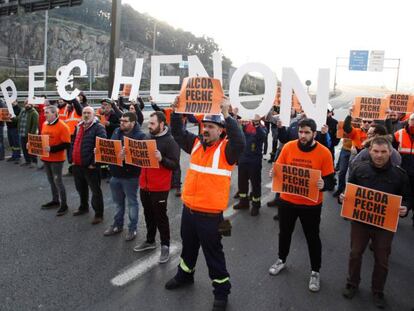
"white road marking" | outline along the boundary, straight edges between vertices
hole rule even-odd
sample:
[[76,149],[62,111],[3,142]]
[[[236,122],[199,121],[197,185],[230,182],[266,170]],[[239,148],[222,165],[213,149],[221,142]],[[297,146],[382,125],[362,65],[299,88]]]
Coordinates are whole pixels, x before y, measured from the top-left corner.
[[[159,264],[158,260],[160,252],[155,251],[151,255],[138,260],[134,263],[127,267],[123,270],[115,277],[110,281],[112,285],[120,287],[125,285],[130,282],[138,278]],[[170,246],[170,259],[179,252],[180,248],[177,243],[172,243]]]

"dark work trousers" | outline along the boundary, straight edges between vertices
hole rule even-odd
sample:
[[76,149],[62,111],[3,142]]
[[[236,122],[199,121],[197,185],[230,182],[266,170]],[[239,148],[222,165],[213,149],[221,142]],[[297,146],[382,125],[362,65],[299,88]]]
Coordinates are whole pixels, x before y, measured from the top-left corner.
[[266,155],[268,150],[268,136],[270,132],[270,128],[271,124],[270,122],[265,121],[266,135],[264,140],[263,149],[263,155]]
[[44,166],[47,176],[48,181],[51,187],[52,197],[52,201],[56,202],[60,201],[61,205],[66,205],[67,201],[66,197],[66,193],[62,178],[62,171],[64,162],[52,162],[44,161]]
[[358,288],[360,281],[360,274],[363,254],[367,246],[370,239],[372,240],[373,249],[375,261],[374,268],[372,275],[372,280],[371,289],[373,293],[383,293],[384,287],[388,272],[388,259],[391,252],[391,246],[394,234],[393,232],[377,228],[364,224],[356,222],[351,222],[351,250],[349,260],[349,273],[347,283]]
[[218,299],[225,300],[230,293],[231,286],[228,271],[227,273],[226,265],[220,233],[218,231],[219,224],[223,221],[223,217],[222,213],[216,214],[199,213],[184,206],[183,209],[181,226],[182,250],[180,262],[177,273],[175,277],[178,281],[185,281],[193,278],[199,250],[200,244],[203,251],[209,272],[209,276],[212,281],[214,296]]
[[261,190],[261,176],[262,162],[238,163],[238,184],[239,194],[240,198],[247,198],[249,193],[249,179],[252,186],[252,200],[253,206],[260,208]]
[[[414,175],[409,175],[409,179],[411,192],[411,196],[413,196],[411,198],[414,202]],[[413,210],[413,214],[412,218],[413,222],[413,227],[414,225],[414,208]]]
[[338,161],[339,165],[338,182],[338,186],[337,191],[342,193],[345,189],[346,183],[346,177],[349,165],[351,155],[351,151],[343,149],[341,149]]
[[[171,188],[176,189],[181,189],[181,172],[180,163],[179,166],[174,170],[173,170],[171,182]],[[180,160],[180,156],[181,152],[180,151],[179,158],[179,162]]]
[[279,258],[284,262],[285,262],[289,253],[292,234],[294,230],[297,218],[300,219],[307,243],[311,264],[312,271],[319,272],[321,265],[321,257],[322,247],[319,234],[319,230],[321,215],[321,207],[294,207],[288,204],[285,204],[279,208]]
[[8,128],[7,131],[7,133],[9,144],[12,150],[12,159],[16,159],[14,160],[20,159],[21,156],[20,149],[19,139],[18,132],[17,128]]
[[156,192],[146,191],[142,189],[140,191],[140,196],[144,211],[145,220],[147,228],[147,243],[154,243],[157,229],[157,227],[160,234],[161,245],[170,246],[170,237],[169,220],[167,214],[167,209],[168,191],[164,192]]
[[95,217],[103,217],[104,207],[103,197],[101,187],[101,174],[99,166],[94,168],[93,169],[76,165],[73,165],[73,173],[75,184],[76,189],[80,197],[81,204],[79,208],[81,210],[88,210],[89,206],[89,192],[88,187],[90,188],[92,193],[92,197],[91,204],[95,212]]
[[27,145],[28,141],[28,137],[24,136],[20,136],[20,143],[23,153],[24,158],[26,163],[37,163],[37,157],[28,153]]

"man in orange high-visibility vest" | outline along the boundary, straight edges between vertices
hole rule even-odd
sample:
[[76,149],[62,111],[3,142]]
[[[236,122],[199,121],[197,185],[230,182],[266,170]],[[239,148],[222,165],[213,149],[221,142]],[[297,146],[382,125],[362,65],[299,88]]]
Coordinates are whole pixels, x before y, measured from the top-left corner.
[[[215,296],[213,310],[226,310],[227,300],[231,286],[229,276],[226,267],[219,226],[223,221],[223,211],[227,208],[231,182],[231,173],[238,158],[244,149],[245,143],[244,136],[236,120],[229,115],[230,102],[225,98],[222,102],[222,115],[206,115],[203,120],[204,128],[202,136],[197,136],[185,130],[182,125],[182,115],[172,113],[171,123],[172,133],[176,141],[184,151],[190,154],[190,162],[184,183],[182,195],[183,207],[181,229],[182,244],[183,246],[177,274],[165,284],[166,289],[171,290],[194,283],[194,271],[200,246],[202,247],[214,289],[213,292]],[[176,108],[178,100],[171,107]]]

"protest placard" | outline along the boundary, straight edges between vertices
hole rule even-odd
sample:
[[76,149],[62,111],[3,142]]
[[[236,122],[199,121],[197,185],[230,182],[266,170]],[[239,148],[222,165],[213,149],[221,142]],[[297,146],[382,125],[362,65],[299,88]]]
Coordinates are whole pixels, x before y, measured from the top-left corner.
[[386,114],[389,107],[389,99],[385,98],[367,97],[356,97],[354,103],[352,113],[352,117],[357,118],[375,120],[381,120],[386,118]]
[[159,168],[159,162],[155,156],[155,152],[157,149],[156,140],[137,140],[131,139],[127,137],[124,137],[125,155],[125,163],[136,166],[146,168]]
[[396,232],[399,218],[399,210],[402,198],[399,196],[356,185],[351,183],[347,183],[344,196],[344,200],[342,205],[341,216],[349,219],[368,224],[390,231]]
[[49,146],[49,136],[45,135],[42,135],[28,134],[28,153],[34,155],[44,157],[49,157],[49,152],[44,149]]
[[296,195],[306,198],[314,202],[317,202],[319,197],[319,190],[317,187],[317,182],[321,177],[321,171],[302,167],[287,165],[275,163],[273,170],[274,174],[272,186],[272,191],[279,193],[284,193]]
[[407,94],[392,94],[386,97],[389,101],[389,109],[392,111],[399,113],[410,113],[414,112],[414,96]]
[[122,146],[122,142],[119,140],[115,140],[105,139],[98,137],[96,137],[95,163],[96,162],[110,164],[121,166],[123,166],[123,160],[121,156]]
[[224,95],[220,80],[206,77],[191,77],[184,79],[180,93],[178,106],[176,110],[177,113],[188,113],[193,114],[197,113],[208,114],[220,114],[221,112],[220,104]]

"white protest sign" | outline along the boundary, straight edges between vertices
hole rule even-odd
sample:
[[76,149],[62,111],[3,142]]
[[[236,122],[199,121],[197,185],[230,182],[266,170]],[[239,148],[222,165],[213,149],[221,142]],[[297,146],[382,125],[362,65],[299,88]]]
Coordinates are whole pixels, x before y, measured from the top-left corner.
[[283,68],[282,73],[281,94],[280,117],[283,126],[289,126],[290,120],[290,114],[292,102],[292,96],[294,91],[307,117],[314,119],[317,125],[317,129],[320,130],[322,126],[326,123],[327,110],[329,99],[329,69],[319,69],[318,80],[318,84],[315,105],[312,101],[307,92],[293,68]]
[[167,84],[171,85],[180,83],[180,76],[161,76],[160,74],[161,64],[181,63],[182,59],[182,55],[157,55],[151,57],[151,81],[150,94],[152,98],[155,102],[159,102],[172,103],[177,95],[171,94],[161,94],[160,89],[160,84]]
[[[16,87],[14,83],[11,79],[9,79],[0,84],[0,88],[4,97],[9,113],[14,117],[15,117],[15,115],[13,110],[12,103],[17,100],[17,91]],[[11,95],[9,95],[8,88],[11,89]]]
[[371,71],[378,72],[382,72],[384,67],[385,53],[385,51],[383,50],[371,50],[368,64],[368,70]]
[[57,86],[57,90],[61,98],[65,100],[71,100],[76,98],[80,94],[80,90],[76,88],[69,94],[66,90],[66,86],[70,86],[73,87],[73,75],[70,74],[73,69],[77,67],[80,68],[80,76],[85,76],[87,73],[87,65],[82,59],[78,59],[71,62],[67,65],[59,68],[56,75],[57,80],[56,84]]
[[123,61],[122,58],[117,58],[115,66],[115,74],[111,97],[112,100],[117,100],[119,96],[119,91],[121,84],[131,84],[131,91],[129,97],[129,101],[136,101],[139,94],[139,89],[141,80],[143,64],[144,60],[143,58],[136,58],[134,73],[132,77],[122,76]]
[[39,65],[37,66],[29,66],[29,77],[28,102],[31,104],[41,104],[44,102],[44,98],[34,97],[34,92],[35,88],[44,88],[45,86],[45,81],[44,79],[40,80],[36,80],[35,78],[35,74],[38,73],[42,73],[42,77],[44,77],[45,69],[45,65]]
[[[207,72],[197,56],[193,55],[189,56],[188,57],[188,61],[189,77],[209,77],[208,73]],[[220,81],[222,85],[222,54],[217,52],[212,53],[213,63],[213,72],[214,78],[220,80]]]
[[[236,69],[234,73],[231,80],[230,84],[229,93],[230,101],[233,107],[237,107],[239,110],[239,115],[244,119],[253,119],[256,114],[263,116],[267,114],[273,105],[274,97],[275,99],[276,91],[277,79],[275,74],[270,68],[263,64],[259,63],[247,63]],[[244,107],[241,103],[243,97],[239,95],[239,90],[241,82],[244,76],[250,72],[257,72],[262,74],[264,79],[265,87],[265,92],[263,95],[263,99],[257,108],[253,109],[248,109]]]

